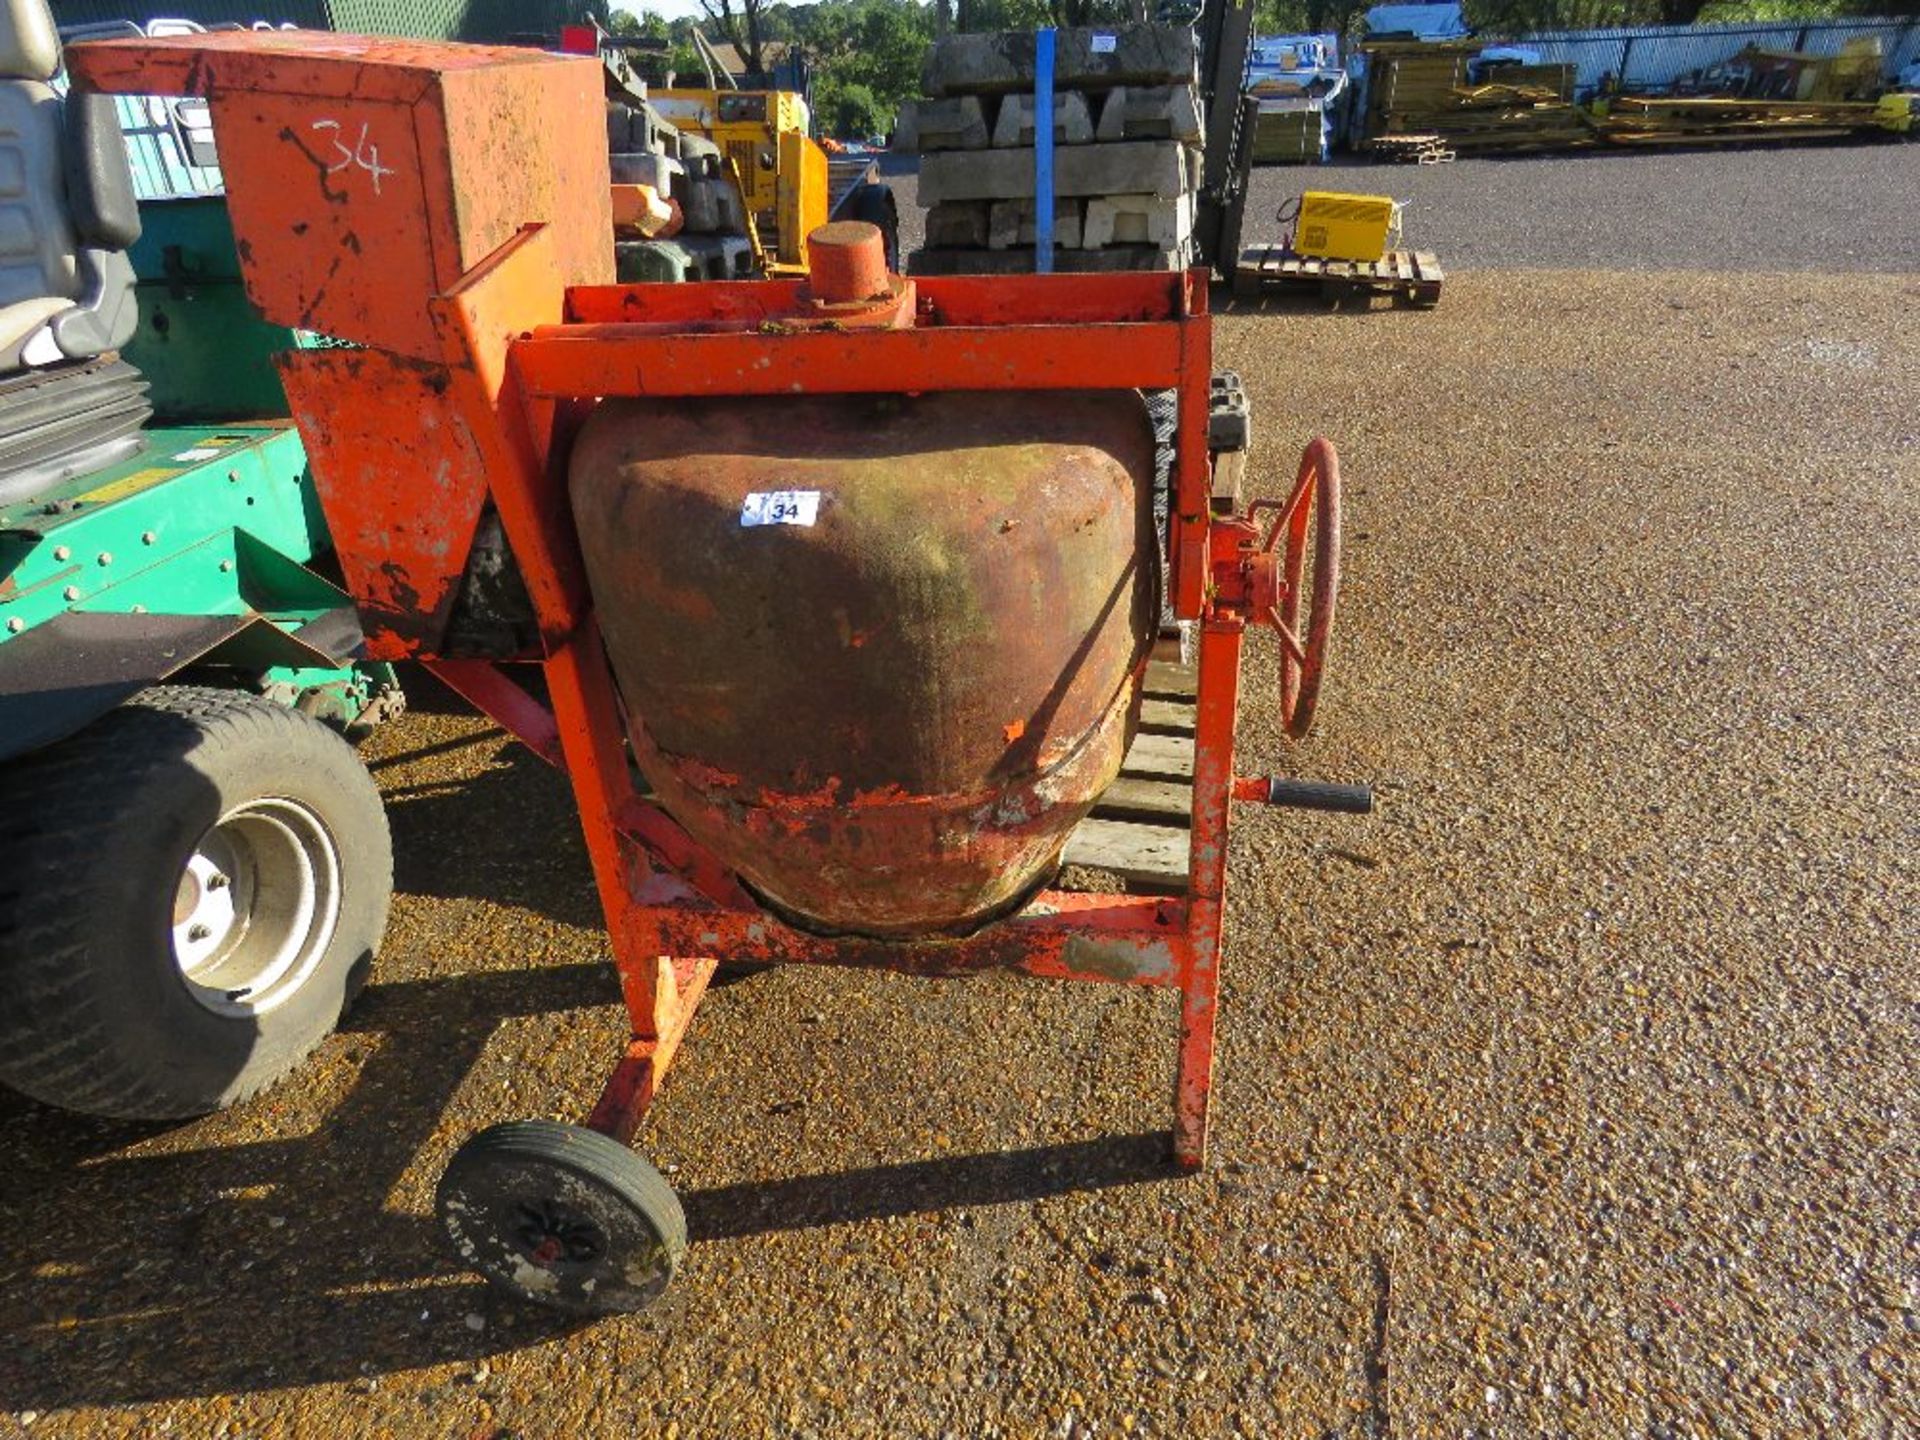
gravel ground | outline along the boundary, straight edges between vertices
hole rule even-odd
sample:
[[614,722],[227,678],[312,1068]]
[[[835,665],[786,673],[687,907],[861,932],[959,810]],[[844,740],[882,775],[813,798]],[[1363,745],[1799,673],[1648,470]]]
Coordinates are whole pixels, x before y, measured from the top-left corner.
[[[1915,197],[1920,194],[1920,144],[1885,143],[1720,150],[1573,153],[1559,156],[1464,160],[1441,166],[1385,166],[1350,160],[1331,167],[1262,167],[1254,170],[1245,231],[1247,243],[1278,237],[1283,227],[1273,218],[1282,204],[1309,187],[1385,195],[1409,202],[1405,229],[1409,244],[1435,251],[1450,272],[1468,267],[1744,271],[1920,271],[1920,226],[1915,223]],[[912,202],[914,175],[889,176],[903,208],[903,251],[919,245],[924,213]]]
[[393,812],[401,891],[377,983],[300,1079],[232,1113],[169,1131],[98,1125],[0,1098],[0,1407],[37,1436],[1215,1437],[1894,1436],[1920,1428],[1914,1337],[1920,888],[1914,876],[1920,352],[1913,277],[1465,271],[1436,312],[1229,311],[1216,339],[1256,406],[1256,488],[1281,490],[1305,436],[1330,433],[1346,454],[1348,563],[1337,656],[1313,739],[1283,742],[1272,719],[1272,647],[1250,647],[1241,765],[1377,784],[1371,820],[1246,812],[1236,823],[1213,1166],[1189,1179],[1162,1168],[1175,1029],[1170,997],[1045,983],[772,972],[714,995],[639,1141],[686,1197],[696,1242],[681,1283],[650,1313],[571,1328],[498,1303],[442,1257],[429,1213],[433,1180],[461,1137],[507,1116],[581,1116],[624,1031],[574,822],[557,778],[432,691],[367,748]]

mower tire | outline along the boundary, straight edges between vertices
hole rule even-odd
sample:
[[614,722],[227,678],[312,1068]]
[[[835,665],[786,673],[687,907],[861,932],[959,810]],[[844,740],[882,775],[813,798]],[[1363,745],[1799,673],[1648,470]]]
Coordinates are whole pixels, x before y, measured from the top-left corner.
[[353,749],[320,721],[242,691],[167,685],[142,692],[77,734],[0,770],[0,1082],[61,1109],[114,1118],[172,1120],[212,1112],[245,1099],[287,1074],[334,1028],[365,980],[384,931],[392,884],[391,840],[379,793]]

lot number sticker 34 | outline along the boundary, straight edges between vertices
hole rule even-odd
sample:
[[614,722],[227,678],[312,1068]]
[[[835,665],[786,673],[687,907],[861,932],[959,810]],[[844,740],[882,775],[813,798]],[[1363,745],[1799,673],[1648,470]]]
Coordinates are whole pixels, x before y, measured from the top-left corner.
[[743,502],[740,521],[742,527],[785,524],[789,525],[812,526],[816,523],[822,492],[815,490],[780,490],[748,493]]

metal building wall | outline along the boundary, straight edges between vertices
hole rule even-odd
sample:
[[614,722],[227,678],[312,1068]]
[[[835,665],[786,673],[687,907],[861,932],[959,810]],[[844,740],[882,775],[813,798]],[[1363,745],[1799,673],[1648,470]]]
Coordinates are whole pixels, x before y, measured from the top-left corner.
[[1582,96],[1598,88],[1605,74],[1613,74],[1631,91],[1663,90],[1693,72],[1727,61],[1748,46],[1820,54],[1837,53],[1851,39],[1869,36],[1880,39],[1884,72],[1889,76],[1920,59],[1920,21],[1912,19],[1863,18],[1829,22],[1799,22],[1693,27],[1655,27],[1547,32],[1519,37],[1512,42],[1540,50],[1545,63],[1572,63],[1577,67],[1576,88]]

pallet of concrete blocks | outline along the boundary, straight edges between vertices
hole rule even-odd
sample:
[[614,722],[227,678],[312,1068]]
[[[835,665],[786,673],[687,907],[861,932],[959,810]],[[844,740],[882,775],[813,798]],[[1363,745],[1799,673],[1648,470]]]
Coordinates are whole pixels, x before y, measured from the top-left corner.
[[746,217],[739,186],[725,168],[724,153],[718,145],[702,136],[682,131],[680,139],[684,175],[674,197],[680,202],[685,221],[682,244],[703,245],[702,237],[715,237],[710,246],[716,253],[727,258],[729,273],[710,276],[717,279],[737,278],[751,268],[750,246],[746,238]]
[[720,280],[746,278],[753,273],[754,261],[738,187],[724,171],[719,147],[700,136],[681,132],[651,109],[613,102],[607,107],[611,181],[616,184],[645,185],[678,207],[680,219],[675,231],[646,238],[615,237],[616,276],[621,282]]
[[[1052,110],[1054,270],[1182,269],[1195,262],[1194,211],[1201,178],[1202,115],[1197,86],[1198,51],[1193,31],[1178,26],[1131,25],[1109,30],[1076,29],[1056,31]],[[911,274],[1010,273],[1034,270],[1037,235],[1035,37],[1031,32],[951,35],[935,42],[922,73],[925,96],[902,106],[893,148],[921,156],[918,198],[927,209],[924,247],[908,257]]]

